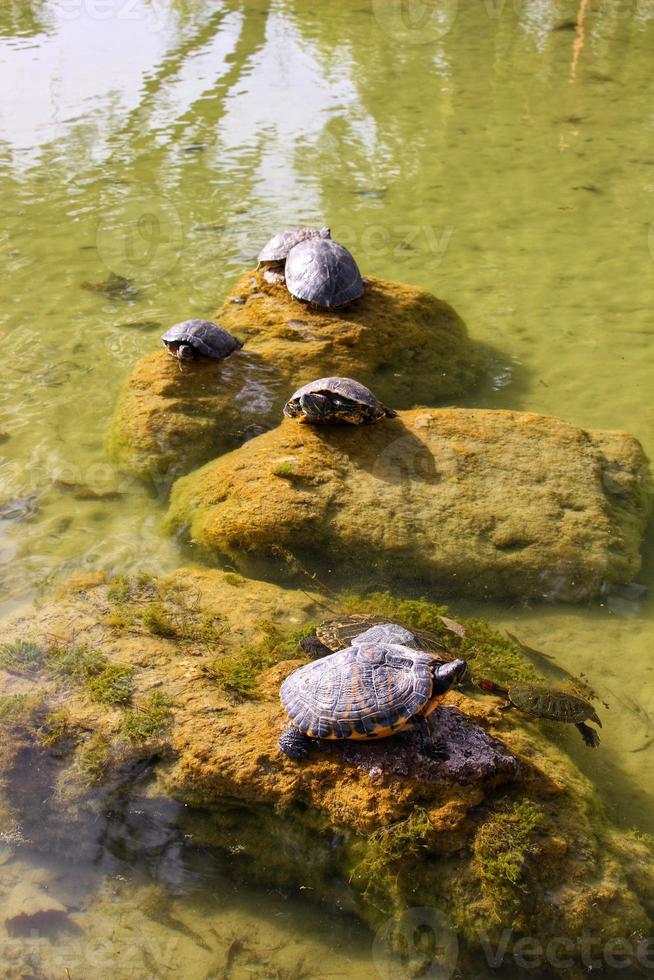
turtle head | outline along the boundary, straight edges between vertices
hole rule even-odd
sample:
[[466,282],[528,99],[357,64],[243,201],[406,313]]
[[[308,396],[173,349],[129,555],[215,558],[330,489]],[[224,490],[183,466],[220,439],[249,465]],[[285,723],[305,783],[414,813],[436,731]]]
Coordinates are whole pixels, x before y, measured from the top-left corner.
[[196,352],[192,345],[187,343],[181,343],[177,349],[176,353],[179,360],[192,360],[196,358]]
[[324,228],[321,228],[319,234],[321,238],[326,239],[330,239],[331,237],[331,233],[330,228],[326,227],[322,227]]
[[461,659],[457,659],[446,663],[439,663],[433,670],[434,683],[433,694],[439,696],[445,694],[462,680],[467,670],[467,662]]
[[334,411],[332,401],[327,395],[317,392],[310,392],[302,395],[299,400],[301,412],[307,422],[319,423],[331,420]]

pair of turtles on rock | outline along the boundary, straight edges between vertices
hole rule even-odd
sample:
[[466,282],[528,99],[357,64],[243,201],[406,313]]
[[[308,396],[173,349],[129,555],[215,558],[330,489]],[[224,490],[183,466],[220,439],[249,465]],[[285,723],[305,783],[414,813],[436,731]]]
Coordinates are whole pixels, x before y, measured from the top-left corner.
[[[302,423],[319,424],[370,424],[386,417],[395,417],[396,413],[381,403],[367,387],[353,379],[341,377],[329,377],[316,380],[303,386],[293,394],[284,407],[284,415]],[[243,347],[242,342],[216,324],[209,321],[195,319],[179,323],[170,328],[162,337],[163,343],[170,354],[181,362],[189,362],[200,358],[223,359]]]
[[[316,740],[377,739],[408,731],[418,731],[423,754],[438,757],[438,745],[427,719],[446,693],[463,680],[468,666],[464,660],[448,656],[436,632],[428,630],[410,630],[401,624],[386,621],[382,618],[358,615],[325,622],[300,643],[304,651],[320,658],[294,671],[283,683],[280,690],[281,701],[289,716],[290,724],[279,739],[280,750],[295,760],[305,759]],[[505,709],[515,707],[532,716],[575,725],[590,748],[599,745],[598,733],[585,723],[589,720],[601,726],[601,722],[591,704],[574,694],[519,682],[505,690],[487,680],[478,684],[482,690],[503,695],[507,700]]]
[[268,241],[258,256],[259,266],[264,268],[264,279],[274,285],[285,285],[293,297],[318,307],[328,309],[342,307],[362,297],[366,287],[353,256],[344,246],[332,240],[329,228],[292,227],[281,231]]

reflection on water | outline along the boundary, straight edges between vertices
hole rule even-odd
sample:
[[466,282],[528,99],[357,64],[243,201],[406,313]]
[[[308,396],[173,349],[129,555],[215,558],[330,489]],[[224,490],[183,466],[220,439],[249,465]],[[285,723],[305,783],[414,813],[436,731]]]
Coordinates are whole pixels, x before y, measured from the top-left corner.
[[[105,428],[119,388],[135,359],[158,343],[163,327],[187,317],[211,315],[229,285],[275,228],[286,222],[329,223],[369,273],[425,286],[454,304],[476,337],[503,351],[514,367],[468,403],[555,413],[583,426],[628,429],[653,453],[654,409],[651,401],[654,183],[651,53],[654,42],[654,3],[648,0],[441,3],[422,25],[399,17],[399,3],[287,0],[234,2],[90,0],[6,0],[0,6],[0,88],[11,95],[0,104],[0,323],[4,340],[0,432],[0,581],[6,609],[19,604],[62,571],[82,566],[163,571],[180,563],[179,551],[159,530],[163,503],[113,469],[104,450]],[[591,757],[578,747],[580,762],[606,790],[607,803],[623,822],[652,829],[650,796],[654,742],[654,683],[651,676],[652,600],[614,595],[588,609],[503,608],[482,610],[572,669],[585,672],[609,703],[602,751]],[[274,898],[228,892],[216,915],[223,938],[233,918],[274,945],[294,913],[273,911]],[[140,925],[124,910],[120,926],[111,917],[136,885],[111,868],[99,898],[93,886],[93,933],[124,951]],[[133,291],[81,289],[112,274],[133,280]],[[641,581],[652,585],[652,564],[647,559]],[[263,902],[265,928],[252,910]],[[112,958],[106,976],[120,976]]]

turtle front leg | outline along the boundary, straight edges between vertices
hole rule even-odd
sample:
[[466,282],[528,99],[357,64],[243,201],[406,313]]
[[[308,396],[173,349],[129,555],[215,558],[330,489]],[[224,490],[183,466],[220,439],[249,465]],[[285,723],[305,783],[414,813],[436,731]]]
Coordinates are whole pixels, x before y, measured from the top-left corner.
[[578,723],[574,726],[578,729],[586,745],[591,748],[595,748],[599,746],[600,742],[600,737],[596,730],[582,722]]
[[299,761],[306,759],[312,746],[312,740],[306,735],[293,725],[289,725],[281,735],[278,744],[281,751],[294,760]]
[[419,738],[421,754],[435,761],[442,761],[448,758],[448,753],[442,740],[435,736],[426,717],[421,716],[415,721],[414,729],[417,733]]

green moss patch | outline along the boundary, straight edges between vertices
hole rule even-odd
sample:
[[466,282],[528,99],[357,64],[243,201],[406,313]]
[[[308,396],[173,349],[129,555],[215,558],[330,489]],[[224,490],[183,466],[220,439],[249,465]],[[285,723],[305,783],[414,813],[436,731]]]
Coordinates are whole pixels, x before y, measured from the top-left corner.
[[297,658],[303,654],[299,646],[300,639],[313,631],[311,626],[298,631],[284,632],[270,621],[262,621],[258,624],[263,636],[256,643],[244,646],[237,654],[226,654],[216,657],[212,664],[212,673],[226,693],[238,700],[258,699],[260,693],[257,682],[257,677],[262,671],[290,658]]
[[160,691],[156,690],[151,692],[143,702],[134,709],[127,712],[123,720],[122,731],[126,738],[133,742],[139,742],[151,740],[161,735],[172,723],[172,708],[175,699]]
[[85,644],[74,644],[69,646],[53,647],[47,653],[46,658],[47,666],[57,674],[70,677],[74,681],[83,685],[92,700],[106,705],[119,705],[128,703],[132,693],[134,668],[128,665],[112,663],[105,655]]
[[473,867],[479,878],[483,894],[495,919],[509,923],[518,914],[527,885],[525,879],[525,869],[534,840],[534,835],[543,824],[544,814],[541,807],[526,799],[502,802],[480,826],[473,843]]
[[0,645],[0,667],[12,673],[28,675],[36,673],[44,666],[44,653],[41,645],[29,640],[18,640]]

